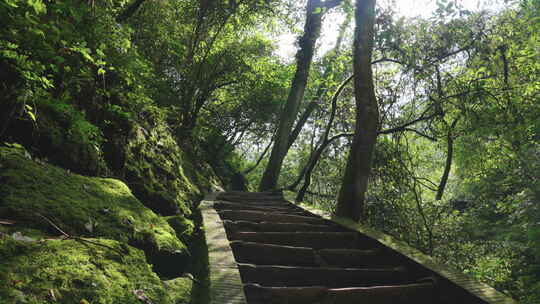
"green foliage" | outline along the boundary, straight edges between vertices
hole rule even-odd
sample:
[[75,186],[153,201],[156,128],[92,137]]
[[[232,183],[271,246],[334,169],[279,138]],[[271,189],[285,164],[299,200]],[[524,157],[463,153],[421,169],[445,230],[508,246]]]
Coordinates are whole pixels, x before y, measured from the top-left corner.
[[[526,303],[538,303],[538,222],[540,218],[537,203],[540,199],[539,166],[539,108],[538,1],[521,1],[519,6],[511,6],[494,13],[465,11],[456,1],[437,1],[438,10],[429,20],[396,18],[391,8],[379,8],[373,60],[383,59],[373,67],[382,120],[381,131],[397,129],[378,138],[367,204],[370,225],[389,233]],[[351,143],[343,138],[330,145],[314,174],[309,201],[331,211],[334,206],[347,145]],[[292,152],[283,177],[289,181],[295,176],[313,147],[322,123],[327,116],[327,112],[313,118],[308,127],[311,134],[303,134]],[[338,104],[338,122],[333,128],[333,134],[352,132],[354,115],[346,109],[351,107],[350,101],[345,99]],[[453,142],[453,162],[442,200],[436,200],[448,153],[447,142]]]
[[[125,0],[99,2],[89,1],[0,0],[0,141],[17,141],[39,156],[80,174],[117,176],[125,180],[141,204],[118,181],[80,177],[46,165],[30,164],[20,153],[9,163],[14,169],[2,176],[2,214],[16,214],[27,226],[27,233],[43,236],[45,227],[24,214],[31,208],[61,222],[65,230],[86,236],[101,236],[125,242],[149,242],[153,248],[184,249],[178,238],[187,243],[200,233],[191,221],[193,204],[214,182],[210,168],[202,163],[206,159],[225,181],[237,180],[239,172],[253,166],[271,138],[295,68],[276,57],[271,37],[279,26],[300,20],[299,2],[253,1],[147,1],[123,22],[116,20],[130,3]],[[530,304],[540,302],[540,231],[538,227],[540,191],[540,109],[538,100],[540,65],[538,46],[540,42],[539,4],[537,0],[510,1],[519,5],[492,14],[467,12],[454,0],[437,0],[437,10],[430,20],[397,18],[391,7],[379,7],[373,60],[385,59],[374,66],[383,130],[399,127],[417,118],[423,119],[393,134],[379,136],[368,203],[371,225],[397,236],[480,279],[490,283]],[[306,92],[306,101],[318,100],[318,105],[286,161],[280,185],[291,184],[305,164],[327,122],[330,106],[329,100],[338,84],[351,73],[352,59],[349,50],[333,51],[316,60]],[[349,137],[343,135],[328,146],[315,170],[308,200],[332,211],[343,171]],[[351,132],[354,127],[353,90],[347,87],[338,101],[337,114],[330,136]],[[448,151],[446,145],[451,135],[454,145],[453,165],[443,200],[434,200]],[[255,185],[266,160],[247,177]],[[118,203],[114,218],[98,212]],[[144,208],[141,203],[166,216],[176,235],[162,218]],[[35,284],[40,300],[50,286]],[[29,184],[24,187],[4,188],[11,181]],[[205,260],[196,269],[204,280]],[[351,45],[351,39],[345,30],[343,45]],[[132,295],[127,295],[120,302],[136,301]],[[64,299],[81,301],[63,291]],[[64,217],[49,212],[66,209]],[[351,1],[345,1],[346,11],[351,14]],[[196,254],[204,256],[202,241]],[[50,243],[52,252],[63,247]],[[93,233],[84,226],[91,222]],[[317,7],[314,14],[325,13]],[[203,299],[204,289],[197,291]]]
[[[108,73],[113,72],[123,76],[127,83],[134,75],[140,74],[134,69],[145,70],[138,66],[127,66],[128,60],[118,60],[121,55],[136,55],[126,45],[129,40],[130,30],[119,27],[115,22],[112,13],[116,12],[118,3],[111,2],[106,5],[92,8],[83,2],[69,1],[46,3],[39,1],[9,1],[0,6],[2,17],[2,24],[0,44],[0,64],[7,73],[2,75],[5,84],[2,88],[1,103],[9,114],[11,108],[15,109],[10,116],[3,117],[16,128],[15,120],[20,119],[16,115],[19,109],[31,119],[42,132],[44,128],[53,127],[45,121],[59,120],[63,125],[67,125],[66,140],[94,147],[100,153],[103,142],[100,121],[95,119],[96,109],[101,107],[100,102],[115,92],[109,88]],[[91,112],[90,118],[84,110]]]
[[[122,23],[116,19],[131,2],[124,0],[99,2],[83,1],[0,0],[0,141],[18,141],[45,163],[33,163],[20,154],[2,151],[0,213],[5,217],[17,217],[18,228],[42,238],[57,232],[46,223],[36,220],[33,212],[38,212],[50,218],[66,231],[77,236],[108,238],[143,248],[149,260],[163,276],[179,275],[166,271],[183,269],[187,252],[184,243],[191,242],[196,229],[190,218],[195,205],[217,180],[204,160],[212,158],[199,147],[225,147],[219,154],[234,163],[239,161],[233,156],[230,141],[242,129],[234,126],[225,137],[221,128],[234,122],[229,117],[237,115],[238,121],[254,130],[273,121],[291,69],[271,58],[272,42],[253,26],[274,18],[271,13],[273,1],[170,1],[146,2]],[[84,286],[70,283],[71,277],[80,273],[71,269],[71,264],[88,265],[76,258],[75,254],[86,255],[79,251],[67,259],[66,278],[51,277],[53,281],[64,282],[61,288],[25,279],[36,288],[28,288],[28,301],[39,303],[46,301],[48,289],[53,290],[61,303],[85,301],[99,303],[113,302],[132,303],[140,301],[131,290],[117,291],[116,285],[111,287],[111,294],[94,294]],[[110,275],[126,288],[142,289],[154,303],[172,303],[173,299],[154,284],[155,275],[149,272],[140,274],[140,284],[123,277]],[[192,286],[180,280],[169,283],[181,293],[175,303],[185,303]],[[104,175],[122,178],[129,187],[117,180],[82,176],[47,165],[47,161],[86,175]],[[100,279],[88,278],[104,286],[109,270],[100,268],[95,274]],[[62,271],[58,261],[46,260],[55,270]],[[137,267],[147,267],[146,262],[139,257]],[[64,249],[62,245],[44,251],[56,252]],[[13,254],[3,243],[0,250],[6,249],[6,256]],[[194,253],[196,257],[204,255],[204,248]],[[174,231],[165,220],[154,212],[166,216]],[[232,171],[240,165],[232,164],[226,169]],[[199,281],[207,279],[202,269]],[[25,276],[35,270],[24,268]],[[42,251],[35,254],[49,260]],[[250,110],[243,115],[241,108]]]

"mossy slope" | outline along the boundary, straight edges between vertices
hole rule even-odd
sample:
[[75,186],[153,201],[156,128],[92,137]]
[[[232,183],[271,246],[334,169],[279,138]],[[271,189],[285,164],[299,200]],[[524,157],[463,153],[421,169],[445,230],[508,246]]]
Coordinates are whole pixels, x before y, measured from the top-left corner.
[[[154,271],[164,269],[168,271],[165,275],[171,277],[177,276],[187,264],[188,251],[180,238],[187,240],[194,229],[192,222],[181,216],[160,217],[137,200],[123,182],[114,179],[85,177],[34,159],[18,144],[9,147],[0,147],[0,219],[16,221],[9,225],[0,225],[0,299],[0,303],[144,303],[146,298],[153,303],[188,303],[193,283],[184,277],[164,282],[157,277],[147,259],[154,265]],[[30,243],[15,239],[14,233],[35,239]],[[58,240],[62,233],[59,229],[75,239]],[[87,238],[103,246],[83,241]],[[174,225],[173,230],[167,221]]]
[[[168,291],[170,284],[165,285],[151,270],[145,259],[143,252],[130,246],[124,246],[117,241],[92,239],[92,241],[117,249],[113,250],[105,247],[73,240],[51,240],[31,243],[16,241],[8,237],[0,238],[0,302],[8,304],[23,303],[90,303],[95,304],[116,303],[129,304],[154,303],[173,304],[188,303],[189,296],[185,291],[186,287],[179,281],[176,285],[179,292],[172,293]],[[121,256],[117,250],[123,253]]]
[[60,168],[43,163],[35,162],[25,156],[25,151],[21,149],[0,147],[0,217],[16,220],[19,225],[42,230],[54,235],[60,234],[41,215],[51,220],[68,234],[91,237],[102,237],[132,244],[138,247],[155,252],[162,251],[174,252],[182,251],[186,248],[177,238],[174,231],[165,220],[142,205],[131,193],[128,187],[119,180],[104,178],[92,178],[74,174]]
[[[85,104],[84,109],[78,109],[74,106],[61,106],[52,102],[43,102],[36,106],[39,113],[36,123],[23,119],[14,119],[4,133],[0,135],[0,141],[18,142],[34,154],[60,167],[68,169],[75,173],[92,176],[113,176],[122,180],[129,186],[134,196],[146,206],[156,213],[168,216],[178,214],[189,216],[194,206],[210,188],[212,184],[219,184],[212,169],[188,150],[195,148],[187,142],[180,146],[166,120],[167,111],[151,105],[141,105],[137,110],[123,111],[110,111],[95,103]],[[117,96],[113,99],[121,105],[129,105],[133,101]],[[4,114],[0,113],[0,119],[7,119]]]

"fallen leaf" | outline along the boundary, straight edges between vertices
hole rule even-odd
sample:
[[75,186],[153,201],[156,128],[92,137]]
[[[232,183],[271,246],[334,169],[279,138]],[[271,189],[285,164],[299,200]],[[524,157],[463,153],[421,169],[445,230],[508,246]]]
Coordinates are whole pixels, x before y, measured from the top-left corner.
[[133,290],[133,292],[139,300],[146,304],[153,304],[149,298],[144,294],[144,291],[139,289],[140,290]]
[[189,279],[196,283],[201,283],[190,273],[183,273],[181,276]]
[[91,222],[88,222],[84,224],[84,227],[91,233],[93,233],[93,226]]
[[95,228],[98,226],[98,223],[90,217],[88,222],[84,224],[84,227],[91,233],[93,233]]
[[16,232],[12,234],[12,238],[19,241],[30,242],[35,242],[36,240],[30,237],[25,236],[20,232]]
[[53,289],[49,289],[49,295],[51,299],[51,300],[56,302],[57,300]]

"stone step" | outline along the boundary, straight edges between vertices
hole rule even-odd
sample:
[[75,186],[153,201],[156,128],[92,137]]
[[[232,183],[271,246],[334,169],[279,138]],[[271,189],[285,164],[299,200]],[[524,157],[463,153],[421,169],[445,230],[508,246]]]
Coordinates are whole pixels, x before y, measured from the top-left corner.
[[346,229],[336,225],[321,225],[315,224],[293,223],[285,223],[263,222],[235,221],[223,220],[224,224],[227,229],[234,233],[235,232],[299,232],[303,231],[310,232],[343,232],[347,231]]
[[300,216],[311,217],[311,215],[307,213],[302,211],[292,210],[283,211],[281,210],[277,210],[251,209],[248,208],[244,209],[216,209],[219,213],[224,212],[256,212],[264,214],[273,215],[295,215]]
[[318,264],[313,253],[313,249],[305,247],[298,247],[264,244],[251,242],[233,241],[230,244],[235,256],[235,260],[240,263],[246,263],[264,265],[284,265],[307,266],[317,266]]
[[390,286],[359,287],[343,288],[329,288],[321,286],[299,287],[264,287],[257,284],[245,284],[244,289],[249,304],[359,304],[435,304],[440,302],[436,297],[434,284],[430,282],[420,283]]
[[389,255],[382,250],[376,248],[383,248],[378,246],[374,246],[375,249],[348,249],[344,248],[330,249],[321,249],[317,251],[318,257],[328,265],[338,267],[364,267],[397,266],[398,262],[394,261]]
[[279,206],[271,206],[273,205],[268,206],[260,205],[262,206],[253,205],[249,205],[240,203],[224,202],[219,201],[219,202],[214,203],[214,208],[217,210],[249,210],[254,211],[287,212],[301,212],[301,210],[293,206],[285,206],[287,205]]
[[314,250],[313,248],[303,247],[283,246],[250,242],[234,241],[229,243],[232,248],[237,262],[261,265],[307,266],[344,267],[357,267],[361,268],[374,267],[392,267],[398,265],[392,265],[387,256],[377,249],[368,250],[346,249],[326,249]]
[[282,214],[269,213],[260,211],[229,210],[223,210],[218,212],[220,216],[223,220],[227,220],[236,221],[241,220],[257,222],[274,222],[295,223],[318,224],[324,224],[328,222],[321,218],[309,216]]
[[291,203],[287,201],[283,200],[271,200],[265,199],[267,200],[253,199],[229,199],[225,200],[221,200],[219,201],[231,203],[242,204],[248,206],[252,205],[253,206],[270,206],[283,207],[287,207],[291,206]]
[[271,194],[258,195],[246,194],[240,194],[225,193],[221,194],[218,194],[217,199],[218,200],[228,201],[233,202],[256,201],[282,202],[283,203],[287,202],[281,194],[277,195]]
[[342,248],[359,249],[366,249],[373,248],[373,243],[359,241],[360,237],[358,233],[352,232],[237,232],[229,236],[230,241],[240,241],[279,245],[301,247],[308,247],[316,249],[321,249],[325,248],[332,249]]
[[234,203],[236,203],[248,205],[256,205],[273,206],[271,205],[278,206],[286,206],[290,205],[290,202],[284,200],[278,199],[244,199],[236,198],[238,199],[233,199],[219,200]]
[[254,192],[234,191],[228,191],[226,192],[220,192],[218,193],[218,197],[228,196],[247,197],[261,197],[266,196],[279,197],[283,197],[283,193],[280,191],[270,191]]
[[407,282],[408,276],[407,272],[404,267],[398,268],[380,268],[368,269],[346,268],[314,267],[292,266],[259,265],[247,264],[239,264],[239,268],[243,283],[254,283],[269,287],[276,287],[285,286],[289,287],[308,286],[322,286],[335,288],[340,287],[360,287],[384,285],[392,285],[401,284]]

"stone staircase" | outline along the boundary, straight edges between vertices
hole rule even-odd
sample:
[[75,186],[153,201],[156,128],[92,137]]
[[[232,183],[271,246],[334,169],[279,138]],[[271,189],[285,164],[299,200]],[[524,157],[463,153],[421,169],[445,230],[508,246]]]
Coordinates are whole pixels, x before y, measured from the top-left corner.
[[322,218],[313,215],[285,201],[280,194],[264,193],[224,193],[217,196],[220,201],[213,205],[223,221],[239,269],[248,303],[252,304],[281,303],[309,304],[318,303],[389,303],[435,303],[436,279],[411,272],[391,258],[377,242]]
[[422,265],[371,237],[311,213],[286,201],[280,193],[262,192],[257,193],[235,192],[223,192],[218,194],[212,205],[219,215],[226,232],[240,275],[244,293],[248,304],[358,304],[487,303],[514,303],[503,301],[485,301]]

